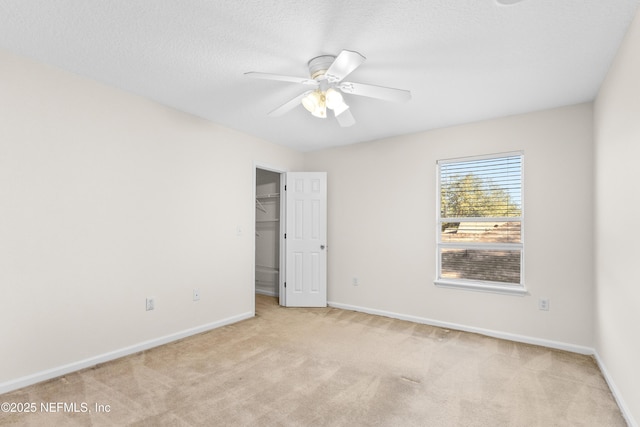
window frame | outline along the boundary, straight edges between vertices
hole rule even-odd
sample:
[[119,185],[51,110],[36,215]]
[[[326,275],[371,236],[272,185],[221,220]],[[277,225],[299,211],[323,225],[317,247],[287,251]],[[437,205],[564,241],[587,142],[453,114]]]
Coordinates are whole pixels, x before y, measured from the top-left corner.
[[[436,278],[433,283],[438,287],[523,296],[528,294],[525,284],[525,237],[524,169],[524,151],[519,151],[437,160],[436,165],[436,219],[435,223],[436,235]],[[496,159],[519,156],[521,161],[520,180],[520,217],[445,217],[443,221],[441,215],[442,210],[441,185],[441,165],[447,164]],[[520,251],[520,283],[511,283],[479,280],[442,278],[442,248],[513,250],[516,249]],[[447,222],[501,222],[520,221],[520,243],[449,242],[442,242],[442,223]]]

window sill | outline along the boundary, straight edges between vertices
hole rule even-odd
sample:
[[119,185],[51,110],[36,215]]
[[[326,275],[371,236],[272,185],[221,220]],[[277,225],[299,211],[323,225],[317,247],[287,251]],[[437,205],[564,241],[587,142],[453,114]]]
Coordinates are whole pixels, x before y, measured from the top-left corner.
[[506,285],[482,282],[462,281],[439,279],[433,282],[436,286],[445,288],[494,293],[508,295],[523,296],[528,295],[528,292],[524,286],[525,285]]

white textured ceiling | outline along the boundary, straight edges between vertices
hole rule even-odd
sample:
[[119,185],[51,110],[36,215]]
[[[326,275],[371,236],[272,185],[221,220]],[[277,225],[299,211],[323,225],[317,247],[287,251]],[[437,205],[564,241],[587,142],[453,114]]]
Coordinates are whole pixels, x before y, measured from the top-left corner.
[[[0,2],[0,47],[5,49],[111,85],[266,140],[305,151],[377,139],[485,119],[589,101],[594,99],[640,0],[527,0],[507,6],[492,0],[324,0],[318,1],[284,0],[4,0]],[[307,60],[322,54],[337,54],[343,49],[359,51],[368,60],[346,80],[411,90],[413,100],[402,104],[346,95],[357,124],[350,128],[340,128],[334,119],[316,119],[300,106],[282,117],[268,118],[267,113],[306,89],[293,83],[248,79],[243,72],[258,71],[307,77]]]

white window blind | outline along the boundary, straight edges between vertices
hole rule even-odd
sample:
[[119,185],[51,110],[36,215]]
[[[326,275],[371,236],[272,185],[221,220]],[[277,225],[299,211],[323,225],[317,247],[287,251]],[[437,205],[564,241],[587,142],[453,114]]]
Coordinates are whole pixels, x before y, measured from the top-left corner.
[[522,203],[523,157],[521,153],[438,161],[438,193],[439,197],[437,247],[437,285],[513,293],[523,293],[523,207]]

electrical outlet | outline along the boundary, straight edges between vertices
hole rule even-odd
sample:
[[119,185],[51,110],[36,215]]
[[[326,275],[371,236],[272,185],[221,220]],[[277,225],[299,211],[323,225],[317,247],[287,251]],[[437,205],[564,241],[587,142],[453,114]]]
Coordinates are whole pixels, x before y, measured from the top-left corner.
[[545,298],[540,298],[538,304],[539,311],[540,310],[545,311],[549,311],[549,303],[550,305],[549,299]]
[[199,289],[193,289],[193,301],[197,301],[200,300],[200,293]]
[[359,278],[354,276],[352,279],[352,285],[354,286],[358,286],[360,284],[359,279]]
[[149,297],[147,298],[146,299],[146,311],[150,311],[155,309],[155,298],[153,297]]

